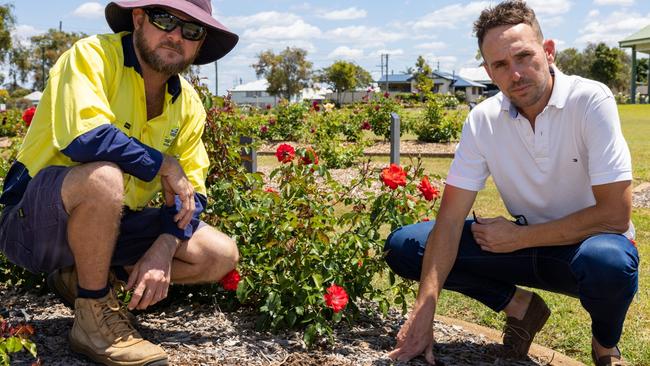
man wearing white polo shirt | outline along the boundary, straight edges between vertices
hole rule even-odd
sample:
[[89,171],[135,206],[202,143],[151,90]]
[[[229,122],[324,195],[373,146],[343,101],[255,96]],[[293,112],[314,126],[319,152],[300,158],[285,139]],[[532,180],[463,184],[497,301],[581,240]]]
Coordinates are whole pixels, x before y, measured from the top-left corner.
[[[534,13],[524,2],[508,0],[484,11],[474,25],[486,70],[502,92],[477,106],[469,114],[448,176],[437,221],[405,226],[394,231],[386,241],[386,261],[395,272],[404,277],[420,281],[418,296],[408,319],[398,334],[396,348],[388,356],[404,362],[423,353],[428,362],[434,363],[432,324],[440,291],[444,288],[465,294],[507,315],[503,341],[506,351],[513,357],[525,357],[535,335],[549,318],[550,311],[540,296],[517,286],[538,288],[577,297],[592,319],[592,354],[595,365],[623,364],[622,357],[617,347],[628,308],[638,287],[638,251],[633,241],[634,231],[631,222],[631,161],[629,151],[621,132],[616,103],[610,90],[601,83],[561,73],[554,65],[555,46],[553,41],[544,39]],[[466,219],[478,192],[491,174],[513,221],[503,217]]]

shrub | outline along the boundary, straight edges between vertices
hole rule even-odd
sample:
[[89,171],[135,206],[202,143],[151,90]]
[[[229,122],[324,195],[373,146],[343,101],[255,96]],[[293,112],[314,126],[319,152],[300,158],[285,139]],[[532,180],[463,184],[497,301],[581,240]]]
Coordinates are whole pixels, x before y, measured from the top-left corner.
[[275,125],[270,128],[271,133],[274,138],[283,140],[299,141],[305,132],[305,122],[309,107],[304,103],[294,103],[292,104],[285,100],[282,100],[276,108],[277,118]]
[[357,163],[363,155],[364,149],[368,144],[367,142],[347,143],[337,138],[321,139],[317,144],[316,147],[320,153],[326,167],[332,169],[343,168],[347,168]]
[[443,103],[440,99],[434,98],[426,103],[425,110],[425,117],[414,123],[414,129],[419,141],[428,142],[448,142],[456,139],[459,135],[462,129],[462,122],[460,112],[456,111],[445,111]]
[[399,114],[401,108],[399,104],[386,93],[384,94],[375,94],[373,97],[369,95],[366,99],[366,106],[365,111],[369,122],[375,135],[383,137],[387,140],[390,136],[391,113],[395,112]]
[[23,136],[27,128],[22,118],[23,111],[18,109],[11,109],[0,113],[0,137],[5,137]]
[[[206,211],[206,220],[234,238],[239,245],[241,278],[236,294],[241,303],[255,308],[259,313],[258,327],[276,329],[294,328],[304,329],[304,341],[311,345],[320,338],[332,336],[332,325],[344,319],[353,320],[361,313],[360,301],[364,299],[375,300],[383,313],[388,310],[390,296],[395,296],[406,312],[406,298],[412,292],[409,282],[397,282],[393,274],[389,274],[392,294],[374,286],[375,275],[387,273],[383,257],[384,230],[417,222],[435,211],[436,200],[427,201],[420,191],[422,169],[419,164],[404,170],[404,182],[393,189],[384,184],[377,194],[367,188],[379,183],[380,172],[367,164],[359,166],[359,177],[345,186],[333,180],[324,164],[315,164],[314,154],[324,155],[319,150],[297,149],[294,154],[279,154],[283,163],[268,176],[278,188],[272,189],[265,188],[261,174],[238,174],[215,181],[209,188],[210,201]],[[291,152],[289,146],[282,146],[282,151]]]

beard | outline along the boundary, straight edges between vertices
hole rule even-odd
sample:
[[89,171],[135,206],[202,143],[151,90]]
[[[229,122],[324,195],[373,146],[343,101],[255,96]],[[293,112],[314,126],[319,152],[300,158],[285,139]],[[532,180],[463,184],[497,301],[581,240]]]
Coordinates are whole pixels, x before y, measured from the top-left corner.
[[[162,74],[169,75],[175,75],[182,72],[193,63],[198,53],[198,52],[188,60],[184,59],[185,56],[182,47],[170,41],[161,42],[154,48],[150,48],[147,43],[141,29],[137,29],[133,32],[134,34],[135,46],[144,63],[145,63],[155,71]],[[183,57],[183,60],[176,62],[168,62],[155,52],[155,48],[165,47],[170,48],[176,51]]]
[[[523,78],[517,82],[510,85],[509,90],[508,96],[512,103],[519,108],[525,108],[533,105],[537,103],[544,95],[547,84],[545,80],[539,83],[538,83],[533,80]],[[516,94],[511,92],[512,89],[518,88],[525,85],[529,86],[527,95],[523,96],[516,95]]]

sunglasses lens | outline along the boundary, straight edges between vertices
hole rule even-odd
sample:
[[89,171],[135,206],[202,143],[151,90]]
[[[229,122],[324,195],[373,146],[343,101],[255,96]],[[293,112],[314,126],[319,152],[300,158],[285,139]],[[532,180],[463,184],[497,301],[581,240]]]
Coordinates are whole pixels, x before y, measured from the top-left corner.
[[183,37],[189,40],[196,41],[201,39],[206,33],[205,27],[201,25],[184,21],[162,10],[156,9],[151,9],[146,11],[151,23],[163,31],[170,32],[180,25],[181,27]]
[[202,38],[205,32],[205,28],[202,26],[196,24],[190,23],[185,23],[182,28],[182,35],[187,39],[196,41]]

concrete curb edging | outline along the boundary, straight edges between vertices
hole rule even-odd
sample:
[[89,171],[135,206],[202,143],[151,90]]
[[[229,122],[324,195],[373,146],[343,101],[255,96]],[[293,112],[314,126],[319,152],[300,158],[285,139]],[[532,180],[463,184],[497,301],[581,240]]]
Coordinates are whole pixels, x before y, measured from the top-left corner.
[[[547,360],[546,365],[553,366],[586,366],[586,365],[563,354],[553,350],[534,343],[533,343],[528,354],[534,355],[543,360]],[[502,336],[500,331],[492,329],[471,323],[460,320],[439,315],[435,315],[435,319],[444,323],[461,327],[470,332],[483,335],[491,341],[498,343],[502,343]]]

